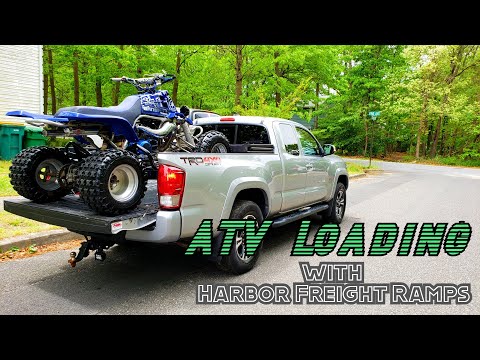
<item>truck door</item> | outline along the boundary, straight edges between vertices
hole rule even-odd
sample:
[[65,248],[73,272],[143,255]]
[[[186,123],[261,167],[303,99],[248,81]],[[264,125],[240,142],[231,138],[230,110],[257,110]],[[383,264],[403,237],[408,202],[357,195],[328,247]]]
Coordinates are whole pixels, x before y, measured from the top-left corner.
[[283,190],[282,195],[282,201],[281,212],[300,207],[304,204],[306,179],[307,175],[307,171],[305,158],[300,155],[300,150],[298,137],[293,126],[289,124],[281,123],[276,123],[276,130],[279,135],[277,138],[281,144],[279,144],[279,153],[282,158],[285,173]]
[[324,158],[322,149],[312,134],[302,128],[295,126],[300,142],[300,155],[305,162],[306,172],[305,199],[304,203],[309,204],[322,201],[327,197],[328,165],[330,163]]

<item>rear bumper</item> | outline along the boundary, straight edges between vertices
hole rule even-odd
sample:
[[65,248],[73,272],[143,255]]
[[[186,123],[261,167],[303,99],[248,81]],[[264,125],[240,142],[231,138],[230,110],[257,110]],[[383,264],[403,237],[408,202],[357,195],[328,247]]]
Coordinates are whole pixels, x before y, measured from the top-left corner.
[[181,215],[179,211],[158,211],[156,217],[156,221],[154,229],[132,230],[126,232],[126,240],[135,241],[159,243],[167,243],[179,240],[181,231]]

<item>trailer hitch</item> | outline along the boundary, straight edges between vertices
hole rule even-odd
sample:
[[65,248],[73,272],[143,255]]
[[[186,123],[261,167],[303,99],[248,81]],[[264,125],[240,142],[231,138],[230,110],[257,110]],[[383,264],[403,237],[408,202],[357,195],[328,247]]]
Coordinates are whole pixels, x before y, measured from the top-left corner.
[[89,255],[90,251],[95,251],[95,260],[104,261],[106,258],[106,254],[104,250],[108,249],[116,243],[116,237],[110,235],[90,237],[90,239],[85,234],[86,241],[82,242],[77,254],[76,252],[71,252],[68,262],[71,266],[71,267],[75,267],[77,262],[81,261],[85,257]]

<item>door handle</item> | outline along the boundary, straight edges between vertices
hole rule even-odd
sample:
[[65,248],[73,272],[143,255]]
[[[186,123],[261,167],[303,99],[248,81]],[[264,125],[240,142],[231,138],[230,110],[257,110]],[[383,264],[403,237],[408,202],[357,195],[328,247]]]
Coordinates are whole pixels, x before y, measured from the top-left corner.
[[313,169],[313,165],[311,164],[306,164],[306,168],[308,172],[309,171]]

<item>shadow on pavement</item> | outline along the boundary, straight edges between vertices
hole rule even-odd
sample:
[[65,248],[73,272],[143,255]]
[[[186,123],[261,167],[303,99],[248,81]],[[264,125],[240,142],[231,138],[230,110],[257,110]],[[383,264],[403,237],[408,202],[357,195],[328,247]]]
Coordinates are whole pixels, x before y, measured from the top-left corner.
[[[170,302],[194,304],[196,284],[244,282],[254,282],[257,269],[271,262],[283,261],[284,256],[288,256],[300,225],[298,221],[276,229],[271,229],[260,258],[255,268],[248,273],[239,276],[221,271],[211,262],[201,255],[185,256],[185,249],[175,245],[161,245],[145,243],[136,243],[128,245],[116,245],[107,251],[107,259],[103,262],[95,261],[92,253],[73,268],[67,263],[69,251],[64,251],[61,255],[65,255],[65,263],[52,275],[39,278],[31,284],[49,293],[59,301],[59,313],[69,313],[74,309],[80,309],[71,302],[84,306],[80,312],[109,312],[112,308],[117,310],[128,304],[129,309],[137,310],[141,303],[152,300],[166,307]],[[318,223],[312,222],[312,228],[316,229]]]

